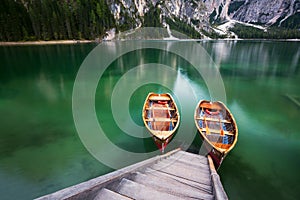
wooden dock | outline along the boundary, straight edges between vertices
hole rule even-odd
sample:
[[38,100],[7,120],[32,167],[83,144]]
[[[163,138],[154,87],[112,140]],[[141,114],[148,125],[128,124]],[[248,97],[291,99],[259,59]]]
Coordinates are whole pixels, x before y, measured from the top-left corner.
[[206,157],[190,153],[178,149],[163,155],[157,156],[116,171],[56,192],[39,198],[39,200],[60,199],[89,199],[94,200],[107,199],[111,200],[116,199],[150,199],[205,199],[209,200],[213,199],[220,200],[228,199],[212,161],[210,157]]

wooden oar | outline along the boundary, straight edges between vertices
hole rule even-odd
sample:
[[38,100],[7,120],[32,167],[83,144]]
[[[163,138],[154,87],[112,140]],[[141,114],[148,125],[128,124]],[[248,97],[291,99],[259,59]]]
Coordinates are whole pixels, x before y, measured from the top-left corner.
[[224,136],[224,131],[222,126],[220,117],[219,117],[220,131],[220,135],[223,136]]
[[[206,134],[210,134],[210,133],[206,119],[205,112],[204,114],[204,120],[206,128]],[[202,108],[202,112],[204,112],[203,107]]]

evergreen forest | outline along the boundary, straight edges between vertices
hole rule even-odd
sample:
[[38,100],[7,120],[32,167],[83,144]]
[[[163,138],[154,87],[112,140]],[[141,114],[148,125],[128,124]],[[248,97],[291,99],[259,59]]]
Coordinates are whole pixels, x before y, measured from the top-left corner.
[[115,26],[115,21],[105,1],[106,0],[24,0],[1,0],[0,7],[0,41],[20,41],[43,40],[55,40],[74,39],[78,40],[83,39],[94,39],[103,36],[105,32]]

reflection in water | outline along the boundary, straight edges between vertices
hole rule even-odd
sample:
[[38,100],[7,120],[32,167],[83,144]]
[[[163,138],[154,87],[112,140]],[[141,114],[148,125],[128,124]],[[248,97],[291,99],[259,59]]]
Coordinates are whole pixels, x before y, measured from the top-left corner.
[[86,151],[77,137],[71,113],[71,99],[73,83],[77,70],[86,55],[95,45],[84,45],[84,47],[75,45],[55,45],[47,46],[0,47],[0,111],[1,115],[0,126],[0,187],[1,199],[30,199],[94,177],[112,170],[93,159]]
[[290,68],[291,68],[290,71],[291,69],[290,73],[296,73],[299,69],[300,53],[300,47],[297,48],[299,49],[294,52],[296,52],[293,57]]
[[39,91],[45,96],[45,100],[47,100],[51,102],[53,102],[57,101],[58,97],[57,91],[56,90],[53,86],[51,82],[51,80],[47,80],[45,76],[45,74],[40,74],[40,76],[38,80],[37,79],[37,84],[36,84]]
[[[296,122],[300,115],[299,108],[284,95],[289,94],[300,95],[298,86],[300,82],[299,75],[299,69],[300,65],[299,60],[299,43],[285,42],[251,42],[245,41],[228,45],[228,42],[217,42],[211,46],[223,46],[223,50],[230,52],[229,56],[221,58],[219,62],[222,75],[225,83],[228,100],[228,105],[236,118],[239,128],[239,140],[231,155],[226,159],[221,168],[220,172],[224,182],[225,188],[232,199],[253,199],[251,194],[255,193],[257,199],[264,199],[268,198],[281,199],[296,199],[299,194],[299,186],[295,186],[295,183],[300,180],[300,176],[293,173],[298,170],[300,163],[297,158],[300,153],[300,134],[299,136],[300,125]],[[212,51],[213,57],[217,55]],[[264,192],[259,188],[262,187]]]
[[300,48],[297,42],[275,42],[245,41],[218,41],[220,42],[208,43],[204,43],[202,44],[212,57],[216,64],[222,66],[221,70],[233,73],[239,73],[239,75],[243,74],[246,76],[253,76],[257,77],[264,76],[287,75],[291,75],[295,73],[299,68],[299,54]]
[[[131,87],[138,91],[134,91],[129,104],[134,101],[135,107],[130,109],[130,113],[134,121],[142,121],[137,119],[141,118],[142,106],[148,93],[153,92],[163,93],[168,92],[172,93],[177,101],[179,97],[183,99],[182,103],[187,104],[191,104],[193,108],[194,104],[191,103],[192,97],[186,98],[188,95],[192,95],[190,88],[187,88],[183,81],[183,77],[186,77],[186,83],[190,80],[181,72],[184,71],[187,73],[189,63],[178,56],[161,50],[153,49],[147,49],[145,50],[137,50],[124,55],[111,64],[107,71],[104,73],[98,86],[96,97],[96,109],[98,112],[98,119],[100,123],[105,122],[102,127],[105,133],[109,133],[108,137],[116,144],[122,148],[132,152],[145,152],[145,147],[139,148],[144,143],[148,143],[147,139],[140,141],[127,135],[133,135],[134,130],[138,130],[138,127],[126,127],[126,121],[130,125],[131,119],[127,117],[127,112],[126,108],[127,104],[127,98],[124,96],[128,94],[131,96],[132,91]],[[115,104],[111,99],[112,92],[118,94],[121,92],[125,93],[122,98],[122,95],[117,99],[123,98],[123,102],[119,105]],[[117,105],[112,107],[115,109],[120,109],[115,117],[111,115],[111,105]],[[111,72],[119,68],[123,68],[124,72],[120,74],[112,74]],[[116,118],[120,119],[116,126],[110,126],[115,123]],[[150,137],[151,148],[156,148]],[[195,132],[187,131],[193,137],[195,136]],[[141,55],[143,58],[141,63],[139,59],[135,59]],[[124,91],[116,91],[120,86]],[[124,130],[128,130],[133,128],[132,132],[128,131],[123,132]],[[146,136],[149,140],[150,136],[148,132]],[[189,121],[192,123],[189,127],[193,127],[193,121]],[[178,141],[178,143],[186,143],[183,141]],[[180,132],[176,135],[180,138]],[[180,66],[185,66],[181,70]],[[201,78],[198,74],[197,79]],[[158,82],[161,86],[157,87]],[[118,65],[122,62],[122,66]],[[101,93],[105,90],[105,94]],[[111,82],[106,80],[113,80]],[[143,137],[139,135],[138,137]]]
[[[52,45],[50,46],[0,47],[0,111],[2,118],[0,122],[0,187],[1,199],[30,199],[69,186],[105,173],[112,170],[93,159],[83,146],[76,133],[72,116],[72,92],[74,80],[79,67],[84,58],[95,45]],[[219,172],[230,199],[252,199],[254,193],[257,199],[297,199],[300,195],[300,176],[297,172],[300,165],[300,144],[299,125],[300,108],[286,97],[286,94],[293,95],[296,99],[300,99],[299,87],[300,83],[300,47],[299,42],[239,41],[200,41],[200,45],[204,47],[220,69],[226,90],[227,105],[236,119],[239,129],[239,139],[237,145],[225,160]],[[145,76],[156,76],[163,84],[172,83],[170,89],[157,84],[148,84],[136,89],[129,100],[130,116],[137,125],[142,126],[141,113],[143,103],[149,91],[164,92],[172,92],[180,95],[185,103],[191,103],[187,111],[192,120],[196,104],[190,102],[189,91],[181,83],[186,79],[197,95],[197,100],[210,98],[204,80],[189,62],[167,51],[149,49],[130,52],[115,60],[104,73],[97,89],[95,105],[99,121],[110,135],[107,136],[119,147],[136,152],[150,152],[156,148],[151,138],[136,138],[125,134],[117,127],[111,112],[111,94],[121,77],[136,66],[152,63],[162,63],[177,72],[177,76],[170,76],[156,68],[150,74],[141,67],[125,78],[125,83],[142,81]],[[196,132],[191,131],[195,138],[191,151],[198,152],[202,142]],[[114,53],[116,48],[112,43],[108,53]],[[106,152],[105,145],[100,150]],[[178,144],[184,144],[183,138]],[[191,120],[191,128],[195,126]]]

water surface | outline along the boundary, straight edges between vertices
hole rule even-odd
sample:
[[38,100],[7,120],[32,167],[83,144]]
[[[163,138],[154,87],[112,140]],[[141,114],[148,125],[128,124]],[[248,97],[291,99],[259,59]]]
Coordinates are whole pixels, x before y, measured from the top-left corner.
[[[0,126],[0,187],[1,199],[31,199],[101,175],[113,170],[90,155],[78,137],[72,115],[72,93],[74,81],[78,70],[85,57],[97,45],[91,44],[73,45],[24,46],[0,47],[0,111],[1,115]],[[226,191],[230,199],[297,199],[300,195],[300,174],[296,172],[300,166],[300,122],[299,124],[300,108],[286,96],[289,95],[300,101],[300,72],[300,46],[298,42],[254,41],[204,41],[199,43],[208,53],[220,70],[225,86],[228,106],[237,121],[239,130],[239,139],[237,145],[224,161],[219,172]],[[129,102],[130,114],[135,123],[142,126],[141,111],[144,99],[149,91],[168,92],[186,89],[180,87],[180,78],[184,77],[197,93],[197,99],[210,98],[203,78],[188,61],[169,52],[155,49],[132,51],[117,59],[106,69],[97,88],[95,105],[98,120],[110,140],[119,147],[128,151],[140,153],[155,151],[156,147],[151,138],[136,138],[126,134],[115,124],[111,109],[111,96],[115,86],[122,76],[137,65],[149,63],[158,63],[173,67],[181,76],[176,77],[157,72],[157,77],[166,81],[174,82],[174,88],[167,88],[159,84],[148,84],[136,89]],[[201,146],[201,140],[195,129],[193,144],[189,146],[189,151],[198,152]],[[142,69],[137,74],[126,77],[130,82],[142,77]],[[107,151],[104,146],[99,146],[99,151]],[[177,145],[185,144],[185,141],[175,141]],[[190,111],[197,105],[190,103]],[[184,99],[189,102],[189,96]]]

